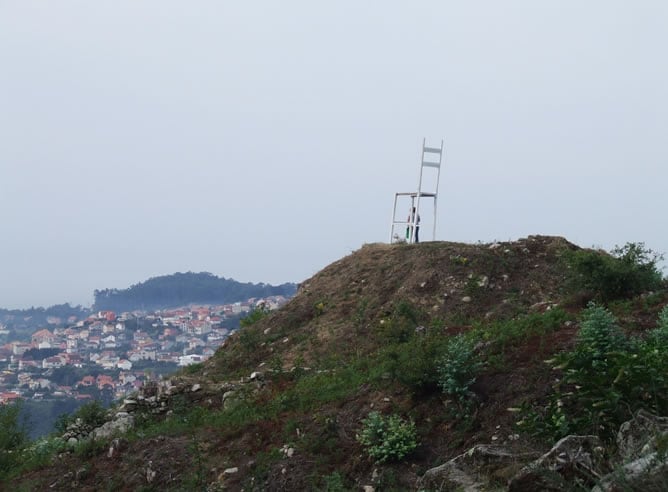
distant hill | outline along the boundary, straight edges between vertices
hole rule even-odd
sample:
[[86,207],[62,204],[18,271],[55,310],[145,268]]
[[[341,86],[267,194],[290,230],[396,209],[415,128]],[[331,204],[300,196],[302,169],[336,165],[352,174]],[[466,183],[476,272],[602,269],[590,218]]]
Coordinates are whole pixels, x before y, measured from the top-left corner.
[[154,277],[125,289],[106,289],[94,291],[94,310],[110,310],[119,312],[137,310],[153,310],[192,304],[221,304],[242,301],[255,297],[264,297],[278,295],[290,297],[296,293],[297,285],[293,283],[287,283],[277,286],[261,283],[243,283],[217,276],[207,272],[196,273],[192,272],[182,273],[178,272],[171,275]]

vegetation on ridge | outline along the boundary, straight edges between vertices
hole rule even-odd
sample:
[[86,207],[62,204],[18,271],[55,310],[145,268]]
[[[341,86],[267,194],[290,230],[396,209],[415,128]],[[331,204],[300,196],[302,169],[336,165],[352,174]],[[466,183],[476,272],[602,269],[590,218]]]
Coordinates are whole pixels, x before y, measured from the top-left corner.
[[[644,246],[624,247],[634,255],[581,250],[562,239],[537,236],[514,242],[483,245],[428,243],[417,245],[370,245],[331,265],[302,285],[296,297],[277,313],[258,312],[245,319],[243,328],[209,361],[174,377],[186,387],[204,386],[171,396],[167,413],[136,413],[136,427],[124,436],[117,455],[108,458],[108,441],[80,442],[65,453],[61,447],[47,460],[24,460],[22,467],[4,475],[25,488],[52,485],[54,490],[109,488],[155,490],[348,490],[371,484],[378,490],[413,489],[420,475],[479,443],[495,442],[514,449],[543,451],[567,432],[595,432],[609,444],[615,427],[640,407],[666,415],[668,360],[661,349],[668,338],[668,294],[655,260],[647,256]],[[603,256],[603,261],[581,261],[591,255]],[[502,489],[507,476],[492,477]],[[68,479],[65,470],[76,471]]]

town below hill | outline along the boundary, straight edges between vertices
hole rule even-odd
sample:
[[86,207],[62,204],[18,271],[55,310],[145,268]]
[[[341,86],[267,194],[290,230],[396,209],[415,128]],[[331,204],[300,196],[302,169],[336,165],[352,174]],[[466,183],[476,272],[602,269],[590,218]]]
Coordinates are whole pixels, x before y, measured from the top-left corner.
[[152,278],[124,289],[110,288],[94,291],[95,302],[90,309],[80,306],[72,306],[67,303],[45,307],[33,307],[26,309],[0,309],[0,344],[5,343],[9,340],[20,340],[29,341],[34,332],[44,327],[51,329],[71,325],[100,311],[129,312],[137,311],[146,312],[169,309],[179,306],[199,305],[216,306],[244,302],[249,299],[276,296],[291,297],[296,293],[297,283],[285,283],[277,286],[261,283],[244,283],[216,276],[207,272],[194,273],[190,272],[176,273]]
[[59,414],[70,412],[87,401],[97,400],[106,405],[138,390],[148,382],[159,379],[162,374],[174,372],[178,367],[202,362],[210,358],[231,332],[237,328],[242,317],[259,305],[268,310],[278,309],[289,298],[278,295],[219,305],[205,305],[153,311],[134,311],[117,314],[112,311],[97,311],[80,320],[69,318],[69,322],[57,327],[43,327],[30,334],[29,340],[8,340],[0,349],[0,404],[22,398],[33,425],[33,438],[51,432]]

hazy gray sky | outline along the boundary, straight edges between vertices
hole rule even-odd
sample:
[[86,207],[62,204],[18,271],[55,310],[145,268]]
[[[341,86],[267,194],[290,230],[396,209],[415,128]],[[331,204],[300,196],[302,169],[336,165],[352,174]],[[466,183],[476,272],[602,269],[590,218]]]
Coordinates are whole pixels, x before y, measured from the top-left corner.
[[24,307],[69,302],[91,304],[93,288],[123,288],[153,276],[182,271],[205,271],[242,281],[278,283],[304,280],[335,260],[370,242],[387,241],[394,193],[416,188],[420,142],[446,140],[447,159],[442,173],[437,239],[469,242],[514,239],[532,234],[561,235],[583,246],[611,246],[639,240],[658,251],[668,252],[664,213],[667,208],[668,156],[668,2],[662,1],[340,1],[256,1],[252,2],[141,0],[0,0],[0,307]]

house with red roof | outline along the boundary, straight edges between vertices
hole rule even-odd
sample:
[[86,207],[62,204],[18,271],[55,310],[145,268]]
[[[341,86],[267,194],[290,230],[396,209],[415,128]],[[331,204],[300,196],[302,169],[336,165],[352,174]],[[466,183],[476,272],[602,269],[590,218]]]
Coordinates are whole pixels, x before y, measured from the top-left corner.
[[33,344],[38,345],[42,343],[46,343],[49,344],[49,347],[39,347],[42,348],[50,348],[50,344],[55,343],[57,338],[52,332],[47,329],[43,329],[36,332],[31,336],[31,340]]
[[17,400],[20,398],[20,394],[19,394],[15,392],[3,392],[5,393],[0,393],[0,404],[4,404],[12,402]]
[[96,379],[96,382],[98,389],[102,390],[106,387],[111,387],[109,388],[114,389],[116,384],[112,377],[107,375],[99,374]]
[[77,383],[76,386],[82,386],[89,387],[95,385],[96,381],[94,377],[90,375],[89,375],[82,377],[82,380]]

